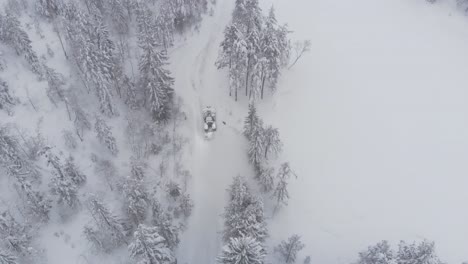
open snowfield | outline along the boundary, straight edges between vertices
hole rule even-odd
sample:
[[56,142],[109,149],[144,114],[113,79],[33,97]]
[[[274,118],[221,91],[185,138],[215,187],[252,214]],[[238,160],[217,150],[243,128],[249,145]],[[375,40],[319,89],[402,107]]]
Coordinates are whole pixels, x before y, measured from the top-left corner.
[[[335,1],[321,0],[265,0],[260,2],[266,11],[274,3],[280,22],[287,22],[294,31],[293,39],[311,39],[312,51],[304,56],[294,68],[284,73],[278,93],[260,104],[265,121],[279,127],[285,147],[284,159],[291,162],[300,178],[292,183],[290,204],[270,224],[271,241],[277,242],[293,233],[301,234],[307,246],[302,255],[310,255],[313,263],[349,263],[356,259],[358,252],[385,238],[395,244],[401,239],[409,241],[425,239],[434,240],[441,259],[449,263],[460,263],[467,260],[468,234],[468,161],[468,93],[466,77],[468,70],[468,19],[446,3],[430,5],[424,1],[382,0]],[[249,173],[247,162],[242,154],[245,149],[242,137],[230,128],[222,126],[215,140],[210,142],[195,140],[193,154],[195,167],[193,192],[196,205],[189,229],[183,238],[179,253],[180,263],[214,263],[219,250],[220,215],[223,210],[224,190],[236,174]],[[232,1],[218,1],[214,17],[209,17],[202,23],[200,34],[189,39],[192,49],[174,51],[173,61],[185,61],[176,71],[176,90],[184,89],[183,96],[196,114],[200,105],[214,104],[221,109],[220,118],[229,120],[234,127],[241,129],[240,120],[246,113],[227,97],[227,83],[214,66],[223,29],[229,20]],[[237,118],[230,117],[224,109],[230,109]]]
[[[301,179],[292,183],[290,205],[271,226],[271,238],[283,239],[291,233],[301,234],[307,246],[303,253],[311,255],[312,263],[347,263],[357,258],[357,252],[383,239],[396,243],[402,238],[408,241],[424,239],[434,240],[441,259],[449,263],[459,263],[468,260],[468,161],[468,93],[466,77],[468,70],[468,18],[457,12],[453,6],[445,3],[430,5],[424,1],[386,0],[333,1],[307,0],[281,1],[274,2],[279,21],[286,21],[295,32],[294,38],[312,40],[312,51],[290,71],[284,74],[279,92],[272,101],[264,103],[264,113],[267,121],[279,127],[285,146],[284,158],[290,160]],[[271,2],[263,1],[266,8]]]

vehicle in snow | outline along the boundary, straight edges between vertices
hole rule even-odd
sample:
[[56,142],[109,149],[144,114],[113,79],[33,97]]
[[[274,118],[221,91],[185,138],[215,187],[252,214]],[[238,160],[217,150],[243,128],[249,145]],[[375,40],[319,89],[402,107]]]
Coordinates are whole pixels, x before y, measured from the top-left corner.
[[210,139],[208,138],[212,138],[213,134],[216,130],[217,129],[216,122],[216,111],[213,107],[209,106],[208,106],[203,109],[203,116],[204,126],[205,138]]

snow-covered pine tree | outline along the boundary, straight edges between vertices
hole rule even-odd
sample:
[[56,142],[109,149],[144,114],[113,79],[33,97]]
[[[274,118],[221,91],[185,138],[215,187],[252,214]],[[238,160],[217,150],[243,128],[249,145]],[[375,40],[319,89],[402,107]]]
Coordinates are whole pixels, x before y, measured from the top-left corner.
[[221,49],[218,59],[216,63],[218,69],[225,68],[229,69],[230,84],[229,93],[230,97],[234,91],[235,102],[238,98],[238,90],[244,85],[245,68],[247,56],[247,45],[244,37],[235,24],[231,24],[225,29],[224,34],[224,39],[220,45]]
[[172,13],[174,26],[180,33],[186,28],[196,23],[201,19],[201,15],[207,10],[207,0],[170,0],[166,1],[166,5],[168,5]]
[[435,243],[425,240],[416,245],[416,243],[408,244],[402,240],[398,246],[397,256],[396,263],[401,264],[440,264],[444,263],[440,260],[435,251]]
[[9,116],[13,114],[12,108],[18,103],[18,100],[11,95],[10,92],[8,84],[0,78],[0,110],[5,110]]
[[15,134],[10,131],[10,127],[4,126],[0,126],[0,163],[1,167],[5,169],[7,174],[17,179],[20,177],[25,177],[31,181],[36,181],[40,180],[40,174],[34,165],[31,163],[26,154],[22,149],[17,139],[14,135]]
[[260,47],[262,56],[264,57],[264,62],[262,66],[261,77],[261,99],[263,99],[264,93],[264,89],[267,79],[273,91],[275,90],[278,78],[280,73],[281,67],[281,49],[278,37],[278,26],[273,7],[271,7],[269,14],[265,20],[265,29],[262,35]]
[[168,48],[173,45],[174,37],[174,29],[175,31],[173,20],[174,22],[174,18],[172,14],[172,13],[167,5],[163,5],[156,19],[155,23],[155,27],[158,33],[156,36],[158,38],[158,42],[161,43],[166,52]]
[[111,129],[106,123],[104,119],[98,116],[96,116],[95,129],[98,138],[100,142],[106,146],[113,155],[117,155],[118,154],[118,150],[117,146],[116,141],[112,133]]
[[54,154],[49,150],[46,154],[47,163],[53,167],[53,177],[50,183],[51,193],[58,196],[58,204],[61,205],[65,204],[72,208],[76,208],[79,204],[79,199],[77,193],[78,189],[76,183],[72,179],[66,172],[65,168],[60,161],[59,157]]
[[88,203],[88,208],[94,221],[94,226],[88,225],[84,227],[84,234],[96,249],[106,252],[108,252],[117,247],[123,244],[126,244],[126,234],[124,226],[121,220],[117,217],[96,197],[91,197]]
[[150,227],[143,225],[139,225],[137,229],[133,235],[133,240],[129,247],[130,255],[140,263],[143,264],[154,264],[175,263],[175,258],[172,252],[168,246],[164,238],[158,233],[158,229],[155,227]]
[[151,13],[147,7],[142,5],[139,10],[137,18],[138,26],[138,39],[139,45],[142,50],[142,55],[139,62],[140,78],[139,84],[145,95],[146,100],[145,105],[149,110],[154,121],[159,122],[166,122],[170,117],[171,108],[173,103],[173,87],[174,79],[170,76],[170,72],[165,68],[167,64],[167,56],[164,51],[159,51],[157,41],[153,32],[154,24]]
[[142,179],[138,178],[133,175],[126,179],[122,187],[124,195],[124,211],[126,215],[130,222],[130,225],[135,228],[140,224],[144,223],[147,215],[147,210],[149,203],[149,196],[145,188],[145,184]]
[[28,175],[16,175],[16,179],[17,181],[14,185],[18,193],[23,201],[26,211],[32,221],[37,221],[45,223],[49,221],[49,214],[51,207],[51,200],[43,193],[33,188],[31,181],[26,177],[24,177]]
[[188,218],[191,214],[192,210],[194,206],[192,199],[191,199],[189,194],[185,193],[182,193],[179,198],[177,207],[174,209],[174,213],[175,217],[184,216],[182,217]]
[[76,99],[76,98],[72,101],[72,105],[71,107],[74,114],[74,117],[73,121],[75,128],[75,132],[82,142],[83,140],[84,132],[87,130],[91,130],[92,126],[92,125],[89,119],[88,115],[78,103]]
[[221,255],[217,259],[218,263],[227,264],[263,264],[266,254],[265,250],[261,244],[256,239],[249,236],[240,236],[242,237],[231,238],[228,244],[224,246]]
[[76,165],[73,157],[71,155],[66,159],[64,167],[64,171],[75,185],[79,187],[85,184],[87,178],[79,169]]
[[249,161],[255,166],[253,167],[258,167],[260,163],[264,161],[265,143],[265,135],[264,128],[262,127],[258,127],[253,130],[251,135],[250,136],[250,144],[248,152],[249,157]]
[[263,205],[261,199],[252,195],[244,179],[239,176],[235,178],[228,191],[230,196],[229,204],[226,206],[224,214],[224,224],[223,239],[227,244],[230,238],[245,236],[250,236],[261,242],[263,242],[268,234],[264,218]]
[[367,250],[359,253],[359,258],[356,264],[396,264],[395,255],[393,251],[387,241],[381,241],[375,245],[369,246]]
[[245,0],[243,4],[244,8],[239,17],[233,17],[234,24],[237,24],[244,34],[246,42],[247,53],[246,72],[245,82],[246,96],[248,95],[248,89],[253,87],[252,80],[251,76],[255,76],[258,73],[252,69],[257,69],[257,65],[260,51],[260,37],[262,29],[263,23],[263,16],[261,10],[259,6],[258,0]]
[[[33,240],[34,231],[31,225],[26,225],[19,222],[14,218],[12,216],[9,211],[5,211],[0,214],[0,237],[2,238],[0,241],[0,255],[3,255],[4,260],[2,260],[2,256],[0,256],[0,263],[5,260],[8,264],[12,259],[17,263],[29,263],[27,264],[41,263],[42,256],[40,250],[35,247]],[[7,250],[3,254],[1,249]]]
[[50,19],[54,18],[59,15],[60,9],[60,2],[57,0],[37,0],[35,4],[35,8],[37,13],[40,15]]
[[116,62],[114,55],[114,45],[110,38],[109,33],[100,16],[91,16],[85,14],[73,4],[68,4],[65,10],[65,30],[72,57],[73,58],[80,73],[86,81],[86,85],[93,85],[100,104],[100,109],[102,113],[108,116],[114,116],[118,114],[112,99],[112,91],[116,78],[115,74]]
[[272,191],[275,185],[274,180],[274,168],[270,167],[265,163],[267,162],[264,162],[254,169],[256,169],[256,174],[258,182],[261,186],[261,190],[265,193],[267,193]]
[[155,215],[153,215],[152,224],[157,228],[157,232],[164,238],[166,242],[168,247],[172,250],[176,248],[180,241],[179,236],[180,229],[174,225],[174,220],[172,216],[168,213],[159,208]]
[[63,75],[57,72],[53,69],[49,67],[44,64],[43,66],[44,70],[44,74],[45,78],[48,83],[47,95],[51,101],[54,105],[57,105],[57,102],[60,101],[67,102],[67,101],[63,87],[65,85],[65,81]]
[[16,257],[15,257],[7,252],[0,251],[0,264],[16,264],[18,263]]
[[43,79],[43,71],[42,66],[35,52],[32,48],[30,39],[26,32],[22,29],[19,21],[12,13],[8,13],[5,15],[0,14],[0,41],[14,48],[18,55],[23,55],[26,61],[28,62],[32,72],[38,75],[39,79]]
[[125,35],[129,33],[129,29],[130,19],[129,14],[126,9],[125,5],[124,0],[108,0],[107,2],[109,11],[111,15],[110,16],[112,23],[113,26],[116,31],[119,35]]
[[17,139],[12,134],[7,127],[0,127],[0,166],[6,170],[6,174],[16,180],[13,184],[24,205],[25,213],[32,221],[47,222],[49,219],[49,213],[51,206],[51,202],[44,194],[33,187],[33,181],[39,180],[41,176],[34,165],[30,162],[22,151],[20,151],[20,146]]
[[273,128],[272,126],[268,126],[264,131],[264,139],[265,159],[269,158],[268,157],[268,154],[277,155],[281,152],[282,148],[282,143],[279,137],[279,132],[277,128]]
[[276,209],[282,202],[282,204],[287,205],[287,204],[289,197],[288,184],[288,180],[292,177],[290,176],[295,176],[297,179],[297,175],[292,171],[288,162],[284,162],[286,163],[281,164],[279,171],[278,169],[277,178],[278,180],[273,195],[277,202],[277,206]]
[[287,241],[283,241],[274,249],[276,253],[277,252],[284,262],[286,264],[291,264],[296,262],[298,252],[302,250],[305,246],[300,240],[300,236],[296,235],[291,235],[293,236],[289,237]]
[[252,135],[254,131],[260,129],[263,125],[263,123],[258,114],[255,106],[252,102],[249,106],[248,114],[244,121],[244,129],[243,133],[246,138],[250,141],[252,139]]

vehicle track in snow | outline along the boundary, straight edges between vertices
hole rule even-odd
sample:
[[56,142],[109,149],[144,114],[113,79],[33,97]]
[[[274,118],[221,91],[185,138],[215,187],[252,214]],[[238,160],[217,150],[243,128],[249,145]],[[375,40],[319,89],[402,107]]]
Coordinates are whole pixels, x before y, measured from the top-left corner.
[[[228,114],[232,111],[233,100],[227,96],[228,80],[217,70],[215,63],[218,53],[218,48],[223,36],[224,27],[229,23],[234,2],[230,1],[219,1],[215,9],[214,15],[205,17],[199,31],[189,41],[187,47],[174,53],[173,60],[174,64],[182,63],[184,65],[172,65],[179,67],[175,71],[176,91],[184,100],[185,105],[188,109],[188,121],[193,133],[191,152],[191,162],[192,180],[188,187],[195,205],[186,230],[182,235],[177,257],[179,263],[209,264],[216,263],[216,257],[221,249],[221,233],[223,226],[222,215],[226,201],[226,189],[234,176],[247,173],[249,167],[244,146],[245,142],[238,130],[222,124],[222,120],[229,120],[232,116]],[[212,140],[205,140],[202,125],[202,108],[208,105],[213,105],[217,110],[217,121],[218,129]]]

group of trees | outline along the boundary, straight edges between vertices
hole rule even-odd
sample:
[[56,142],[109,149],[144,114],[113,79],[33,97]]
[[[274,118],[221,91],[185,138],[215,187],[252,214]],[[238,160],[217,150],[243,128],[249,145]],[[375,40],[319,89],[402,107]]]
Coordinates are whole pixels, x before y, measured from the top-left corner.
[[359,257],[356,263],[359,264],[427,264],[440,264],[444,263],[436,255],[434,242],[430,242],[425,240],[419,243],[413,243],[409,244],[402,240],[398,245],[398,250],[395,252],[391,247],[387,241],[382,241],[370,247],[365,251],[359,253]]
[[263,209],[263,202],[260,198],[252,194],[244,178],[237,176],[234,180],[229,189],[229,200],[223,215],[224,219],[223,241],[225,245],[220,256],[218,258],[219,262],[225,264],[235,264],[239,263],[248,264],[262,264],[266,255],[266,251],[264,243],[268,234]]
[[244,135],[249,142],[249,148],[248,153],[250,162],[254,167],[255,173],[255,177],[260,185],[261,189],[264,193],[269,193],[273,191],[272,197],[277,201],[276,209],[281,204],[287,204],[287,200],[289,199],[288,182],[291,177],[298,177],[292,170],[288,162],[282,163],[275,176],[275,170],[269,163],[269,158],[277,156],[282,152],[282,143],[280,139],[278,129],[271,126],[265,127],[262,120],[258,114],[254,104],[250,104],[248,114],[244,122]]
[[290,42],[288,38],[289,31],[285,25],[278,25],[273,7],[270,10],[268,16],[264,16],[257,0],[236,0],[236,4],[232,16],[232,23],[225,28],[224,39],[221,44],[221,48],[219,58],[216,63],[219,68],[227,68],[229,72],[230,86],[229,95],[234,95],[236,102],[238,98],[238,92],[245,88],[245,95],[254,100],[258,98],[263,98],[265,86],[269,87],[272,91],[276,90],[278,79],[282,69],[288,64],[290,53]]
[[175,263],[175,258],[174,251],[179,243],[179,235],[181,228],[176,222],[174,218],[174,213],[165,210],[158,197],[157,192],[161,191],[159,188],[156,193],[150,192],[145,171],[147,166],[145,162],[133,160],[131,166],[131,170],[128,177],[122,180],[118,187],[119,191],[123,194],[122,208],[121,213],[114,213],[103,200],[93,194],[86,203],[89,211],[92,217],[92,221],[84,227],[83,233],[92,245],[94,250],[99,253],[109,253],[118,248],[126,246],[131,257],[139,263]]

